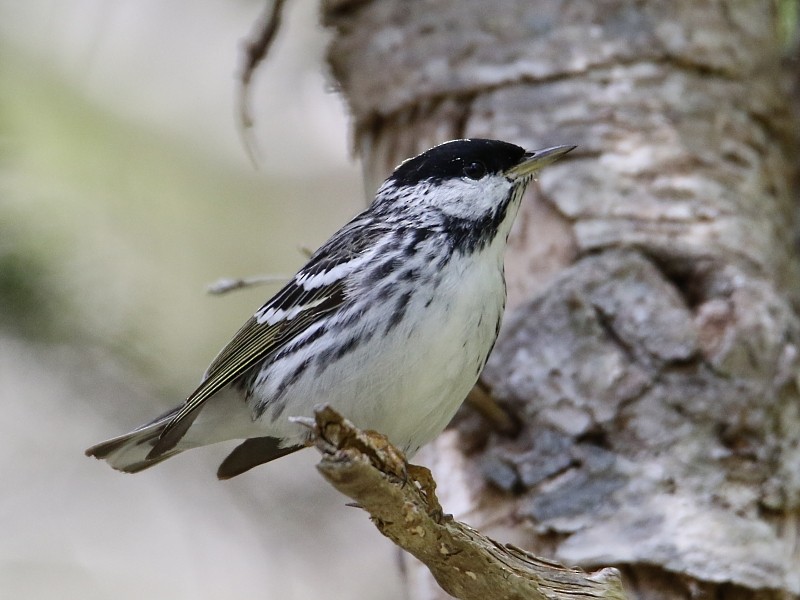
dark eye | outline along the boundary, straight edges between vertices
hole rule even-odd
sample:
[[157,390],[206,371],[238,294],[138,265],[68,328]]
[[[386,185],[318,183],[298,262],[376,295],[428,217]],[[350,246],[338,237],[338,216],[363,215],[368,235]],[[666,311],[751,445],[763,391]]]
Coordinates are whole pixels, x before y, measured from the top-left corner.
[[470,179],[477,180],[481,179],[485,175],[487,171],[485,166],[482,162],[476,161],[467,164],[463,170],[464,176]]

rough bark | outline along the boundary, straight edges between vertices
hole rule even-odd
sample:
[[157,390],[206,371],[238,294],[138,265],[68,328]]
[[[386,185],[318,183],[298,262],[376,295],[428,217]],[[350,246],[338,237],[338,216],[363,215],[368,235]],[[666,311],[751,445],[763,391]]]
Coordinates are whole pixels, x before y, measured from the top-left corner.
[[[330,67],[353,113],[355,147],[363,160],[369,193],[397,161],[453,137],[496,137],[534,148],[570,142],[581,148],[544,172],[512,235],[507,265],[512,310],[484,375],[495,396],[523,423],[515,439],[498,436],[467,412],[427,453],[445,509],[493,537],[583,568],[620,567],[630,592],[644,598],[676,598],[705,594],[749,598],[800,597],[800,431],[798,277],[795,212],[796,124],[789,107],[789,79],[783,71],[774,3],[729,1],[625,2],[527,1],[323,0],[323,21],[335,32],[329,54]],[[411,566],[412,598],[442,596]]]

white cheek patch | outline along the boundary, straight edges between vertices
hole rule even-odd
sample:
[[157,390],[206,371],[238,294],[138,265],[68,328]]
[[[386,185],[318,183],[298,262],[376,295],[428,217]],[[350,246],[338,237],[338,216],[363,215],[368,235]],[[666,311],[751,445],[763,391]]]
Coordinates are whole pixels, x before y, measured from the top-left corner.
[[478,181],[466,179],[456,179],[445,181],[434,187],[433,193],[428,195],[428,202],[441,210],[446,214],[461,218],[477,218],[495,208],[501,200],[505,199],[513,184],[501,175],[490,175]]

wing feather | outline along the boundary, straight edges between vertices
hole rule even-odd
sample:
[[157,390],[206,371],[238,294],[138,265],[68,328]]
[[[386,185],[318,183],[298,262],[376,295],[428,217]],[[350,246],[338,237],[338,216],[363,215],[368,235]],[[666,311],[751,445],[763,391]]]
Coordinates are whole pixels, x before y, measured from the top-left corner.
[[351,273],[364,267],[372,253],[380,244],[379,240],[392,230],[378,221],[368,210],[355,218],[338,232],[312,256],[308,263],[271,299],[260,308],[245,324],[212,362],[201,384],[189,397],[165,429],[147,457],[155,458],[172,449],[185,434],[208,398],[284,347],[314,323],[337,309],[348,300],[346,280]]
[[[362,267],[379,240],[390,229],[376,221],[367,210],[351,221],[318,250],[301,271],[250,318],[212,362],[201,384],[189,397],[164,430],[148,456],[151,460],[174,448],[189,428],[206,401],[217,392],[275,353],[314,323],[341,306],[347,299],[346,280],[349,274]],[[267,318],[271,309],[276,319]],[[284,318],[276,317],[283,311]]]
[[[257,316],[251,317],[211,364],[202,383],[188,398],[186,402],[164,430],[148,456],[154,458],[172,449],[185,434],[208,398],[268,357],[305,330],[313,323],[343,304],[346,298],[344,280],[338,279],[329,285],[316,288],[310,293],[302,293],[296,296],[300,303],[292,307],[300,310],[292,319],[283,319],[272,324],[259,322]],[[289,291],[286,295],[279,294],[261,309],[277,306],[276,301],[284,300],[293,292]],[[295,278],[283,290],[295,290],[299,287]]]

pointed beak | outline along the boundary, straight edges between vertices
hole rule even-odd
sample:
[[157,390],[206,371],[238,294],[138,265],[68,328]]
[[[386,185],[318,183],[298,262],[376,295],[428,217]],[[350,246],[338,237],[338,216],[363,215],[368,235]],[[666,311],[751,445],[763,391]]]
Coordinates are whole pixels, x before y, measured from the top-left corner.
[[521,162],[506,171],[506,176],[513,180],[531,177],[536,172],[559,159],[577,147],[573,145],[566,145],[548,148],[531,152],[526,152]]

